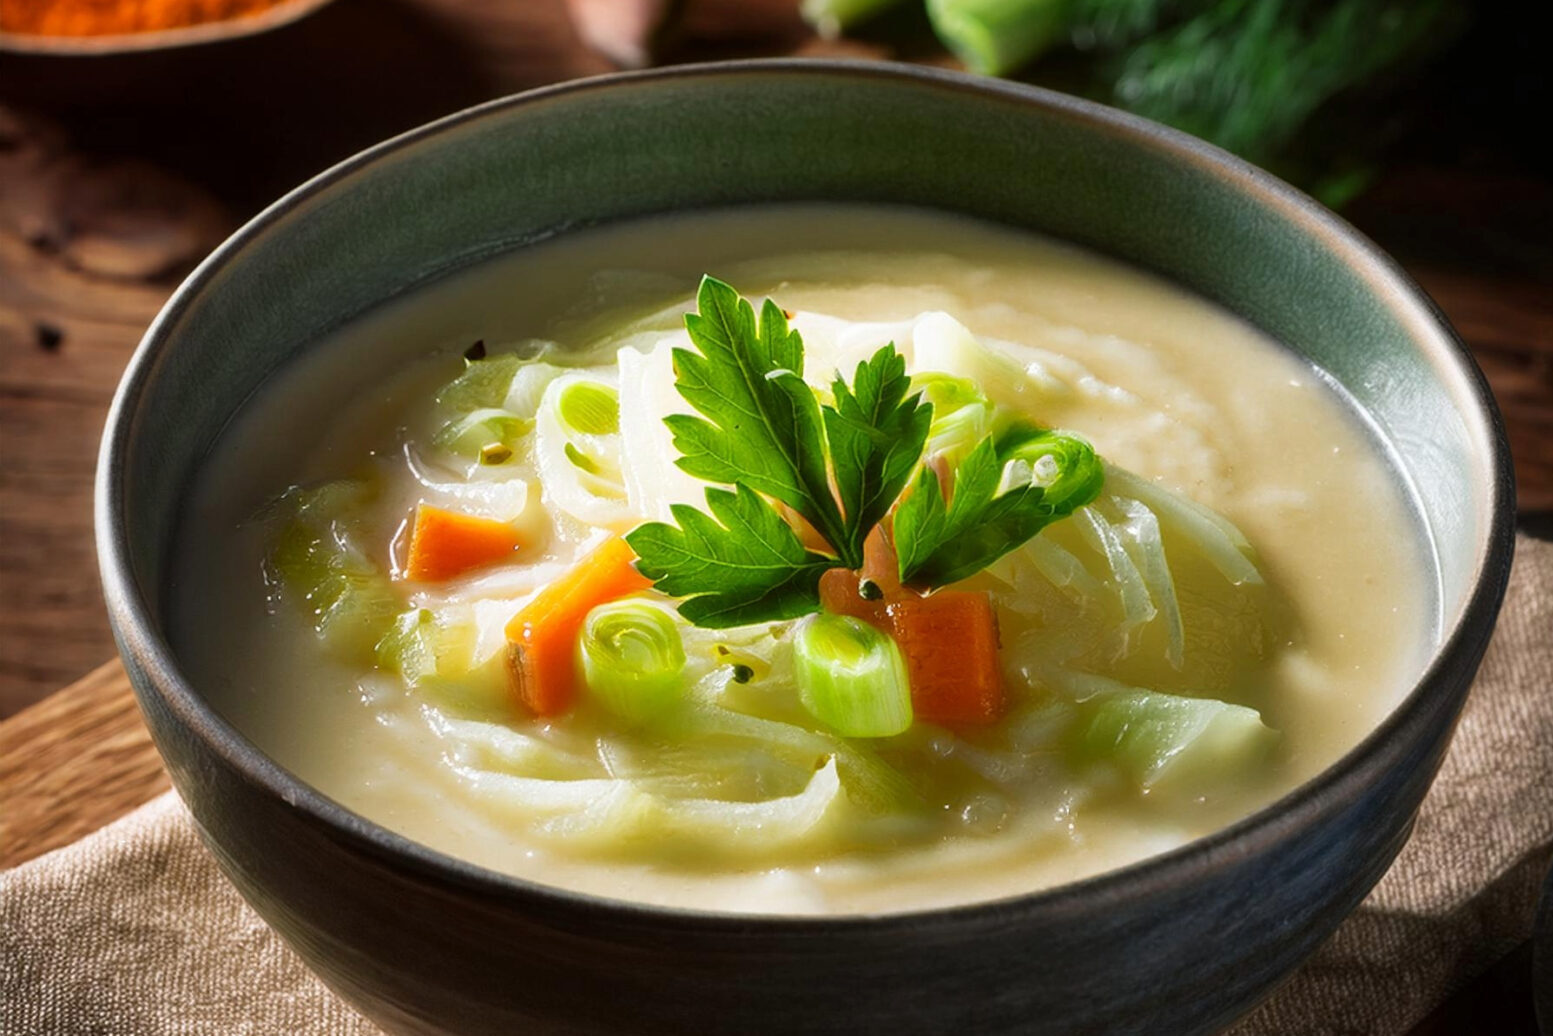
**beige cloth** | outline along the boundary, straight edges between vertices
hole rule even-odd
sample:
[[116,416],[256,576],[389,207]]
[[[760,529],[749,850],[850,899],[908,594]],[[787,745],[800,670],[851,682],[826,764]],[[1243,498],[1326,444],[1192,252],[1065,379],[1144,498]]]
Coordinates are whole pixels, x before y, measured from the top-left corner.
[[[1367,901],[1275,997],[1232,1030],[1238,1036],[1269,1034],[1403,1033],[1462,984],[1530,935],[1538,886],[1553,853],[1553,544],[1522,538],[1504,613],[1444,767],[1422,810],[1410,843]],[[170,793],[84,840],[0,875],[0,1032],[7,1036],[110,1034],[117,1036],[314,1033],[368,1036],[378,1031],[327,991],[242,901],[201,846],[182,803]]]

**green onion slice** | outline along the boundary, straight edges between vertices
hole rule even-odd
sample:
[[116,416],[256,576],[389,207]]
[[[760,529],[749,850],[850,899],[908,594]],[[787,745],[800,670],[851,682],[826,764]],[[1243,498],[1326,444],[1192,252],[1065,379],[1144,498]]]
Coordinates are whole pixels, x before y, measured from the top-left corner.
[[660,714],[680,700],[688,689],[683,674],[686,658],[680,633],[674,619],[662,609],[641,601],[619,601],[596,606],[586,617],[578,649],[588,691],[600,704],[624,720],[640,723]]
[[802,704],[817,720],[846,737],[884,737],[901,733],[911,726],[913,719],[909,685],[904,659],[893,639],[869,625],[851,617],[824,613],[808,616],[795,626],[793,645],[796,682]]
[[609,386],[595,382],[579,380],[567,385],[561,393],[558,402],[558,413],[562,423],[575,432],[590,435],[609,435],[619,432],[620,410],[618,393]]

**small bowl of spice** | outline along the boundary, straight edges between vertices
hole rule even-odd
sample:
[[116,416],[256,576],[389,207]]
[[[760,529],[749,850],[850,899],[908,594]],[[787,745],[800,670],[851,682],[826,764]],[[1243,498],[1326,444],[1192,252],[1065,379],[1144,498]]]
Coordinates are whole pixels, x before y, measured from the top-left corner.
[[265,32],[298,19],[325,5],[330,0],[0,0],[0,51],[35,54],[94,55],[157,50],[225,40]]

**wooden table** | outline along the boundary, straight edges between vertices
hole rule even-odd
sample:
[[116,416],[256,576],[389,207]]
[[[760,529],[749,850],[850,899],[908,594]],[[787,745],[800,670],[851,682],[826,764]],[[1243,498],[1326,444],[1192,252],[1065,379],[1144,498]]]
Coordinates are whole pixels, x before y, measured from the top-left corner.
[[[81,61],[0,57],[0,718],[0,799],[0,869],[69,843],[168,787],[117,662],[94,667],[112,655],[97,579],[90,527],[90,495],[97,440],[113,386],[141,332],[184,272],[247,215],[311,173],[381,138],[468,104],[535,85],[608,70],[611,63],[581,43],[559,0],[341,0],[312,17],[269,36],[194,51]],[[1490,141],[1487,159],[1412,152],[1346,214],[1399,257],[1451,318],[1488,374],[1508,420],[1524,512],[1553,511],[1553,178],[1495,158]],[[794,0],[691,0],[671,59],[802,53],[892,57],[887,44],[818,41],[797,20]],[[1508,972],[1491,974],[1467,995],[1495,997]],[[1421,1031],[1460,1031],[1448,1009]],[[1501,1033],[1526,1023],[1500,1012]],[[904,56],[944,62],[942,53],[914,51]]]

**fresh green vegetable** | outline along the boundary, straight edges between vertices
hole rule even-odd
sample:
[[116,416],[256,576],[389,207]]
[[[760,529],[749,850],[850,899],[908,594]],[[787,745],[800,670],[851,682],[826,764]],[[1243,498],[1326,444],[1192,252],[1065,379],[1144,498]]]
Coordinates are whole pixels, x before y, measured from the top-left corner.
[[400,674],[406,684],[448,705],[482,714],[503,710],[506,700],[506,686],[500,656],[494,655],[476,664],[474,654],[477,632],[473,622],[456,621],[423,608],[414,608],[400,614],[375,647],[376,662],[381,669]]
[[845,552],[852,540],[831,490],[826,462],[825,429],[817,398],[803,379],[803,349],[800,334],[789,329],[785,314],[768,298],[758,324],[752,306],[725,283],[706,276],[698,289],[698,312],[685,316],[686,327],[697,351],[678,349],[673,353],[678,391],[703,417],[678,413],[665,418],[681,456],[678,466],[695,477],[718,483],[735,483],[787,504],[805,518],[841,555],[842,562],[851,568],[861,564],[861,551]]
[[[1053,62],[1036,65],[1040,81],[1095,98],[1181,128],[1315,188],[1330,205],[1344,201],[1363,186],[1378,143],[1395,133],[1395,120],[1376,131],[1375,100],[1456,36],[1471,16],[1471,6],[1459,0],[926,0],[927,13],[940,40],[975,71],[1003,76],[1052,51]],[[1372,94],[1370,106],[1334,101]]]
[[1074,433],[1046,430],[1021,422],[1006,431],[996,441],[998,455],[1005,460],[1003,481],[1019,486],[1032,485],[1044,489],[1043,501],[1061,513],[1070,513],[1078,507],[1087,505],[1097,497],[1106,478],[1105,470],[1088,441]]
[[[1137,113],[1170,123],[1261,163],[1277,157],[1325,100],[1449,39],[1459,13],[1453,0],[1198,0],[1188,3],[1160,3],[1156,21],[1103,64],[1103,75],[1112,82],[1112,97]],[[1105,4],[1091,0],[1077,4],[1075,27],[1103,15]]]
[[867,21],[888,8],[899,4],[902,0],[801,0],[800,15],[824,37],[834,37],[854,26]]
[[683,676],[686,660],[682,639],[673,619],[658,607],[639,601],[617,601],[596,606],[588,614],[582,629],[579,648],[585,682],[589,693],[613,713],[631,722],[642,722],[664,711],[684,696],[687,686]]
[[973,70],[984,74],[1001,75],[1020,67],[1061,37],[1067,26],[1069,0],[927,0],[927,10],[935,32],[944,43]]
[[560,419],[573,430],[588,435],[610,435],[619,432],[620,406],[618,392],[610,386],[590,381],[575,381],[566,385],[559,395],[558,406]]
[[819,578],[837,562],[805,548],[798,536],[767,501],[741,483],[732,491],[708,488],[705,495],[711,516],[684,504],[670,508],[678,525],[648,522],[625,537],[640,559],[636,567],[665,595],[688,598],[678,607],[682,617],[697,625],[718,628],[795,618],[817,610]]
[[1267,755],[1277,742],[1278,734],[1263,724],[1256,710],[1215,700],[1183,697],[1142,690],[1131,690],[1100,695],[1080,707],[1087,714],[1077,748],[1081,758],[1090,761],[1110,761],[1144,790],[1171,789],[1193,794],[1223,783],[1225,775],[1244,771]]
[[[682,456],[678,466],[700,479],[734,484],[736,490],[706,489],[710,515],[683,504],[670,508],[677,525],[655,522],[641,525],[626,537],[640,558],[638,566],[666,595],[686,597],[680,613],[697,625],[720,627],[798,617],[819,610],[818,580],[829,568],[861,569],[866,538],[896,503],[920,459],[933,422],[933,406],[912,392],[902,356],[889,344],[857,366],[850,384],[838,376],[830,387],[834,403],[823,406],[803,379],[803,342],[779,307],[768,300],[757,323],[753,307],[721,281],[706,276],[698,294],[698,312],[685,318],[696,351],[675,350],[677,389],[702,416],[675,414],[664,419]],[[1084,502],[1098,464],[1086,442],[1062,433],[1027,433],[1008,448],[1036,460],[1000,457],[989,434],[964,462],[952,509],[930,470],[918,479],[918,491],[897,509],[897,531],[903,519],[913,551],[901,553],[901,572],[923,588],[935,588],[972,574]],[[1038,486],[1027,482],[999,493],[1005,460],[1030,465],[1050,455],[1058,473]],[[809,549],[766,497],[791,507],[825,542],[831,553]],[[944,380],[944,393],[963,396],[974,389]]]
[[912,384],[905,374],[904,358],[888,345],[857,366],[851,387],[838,376],[831,386],[835,404],[824,408],[824,420],[836,483],[844,512],[847,542],[838,545],[843,559],[858,559],[847,567],[861,567],[865,538],[895,502],[920,457],[932,422],[933,408],[921,402],[919,396],[906,397]]
[[932,419],[925,447],[926,456],[941,457],[951,464],[957,464],[984,438],[995,431],[996,408],[970,379],[934,372],[915,376],[912,384],[920,389],[924,398],[932,407]]
[[793,633],[794,673],[800,700],[809,713],[830,728],[846,737],[886,737],[908,730],[913,720],[912,701],[904,658],[892,638],[864,622],[848,616],[824,613],[809,616],[796,626]]
[[[929,589],[965,579],[1020,546],[1046,526],[1093,499],[1103,478],[1099,460],[1087,442],[1066,432],[1043,432],[1017,442],[1012,451],[1020,456],[1002,456],[991,439],[984,439],[955,470],[952,501],[948,501],[937,471],[924,467],[911,493],[896,511],[894,530],[902,583]],[[1005,465],[1036,454],[1056,460],[1057,470],[1046,486],[1030,481],[1003,489]]]
[[487,446],[505,446],[509,458],[520,441],[533,427],[532,421],[517,417],[500,408],[481,407],[445,424],[433,437],[433,444],[452,453],[469,459],[482,458]]
[[305,612],[315,632],[334,650],[347,657],[370,656],[373,647],[401,606],[388,578],[362,546],[354,514],[374,497],[375,487],[361,480],[340,480],[305,489],[293,489],[270,507],[270,514],[290,514],[265,561],[264,575],[273,595],[291,600]]
[[514,377],[524,362],[517,354],[507,353],[478,359],[466,359],[466,369],[437,393],[436,400],[439,406],[452,413],[464,413],[485,408],[498,408],[503,406]]

